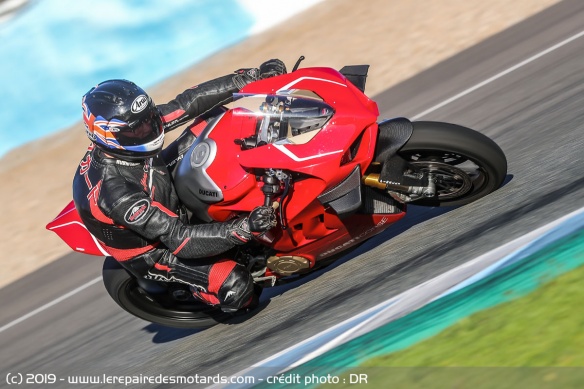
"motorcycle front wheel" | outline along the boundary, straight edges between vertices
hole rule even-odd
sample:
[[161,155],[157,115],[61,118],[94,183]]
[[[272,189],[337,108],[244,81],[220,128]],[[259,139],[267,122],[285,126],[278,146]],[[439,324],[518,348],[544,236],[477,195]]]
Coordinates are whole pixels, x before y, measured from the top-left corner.
[[210,306],[195,300],[187,288],[181,284],[163,283],[142,279],[138,280],[128,272],[112,257],[106,257],[102,271],[105,288],[113,300],[123,309],[133,315],[147,321],[165,326],[179,328],[209,328],[233,316],[223,312],[218,308]]
[[434,197],[424,198],[413,201],[412,204],[427,206],[457,206],[467,204],[485,196],[500,187],[505,179],[507,172],[507,161],[505,155],[499,146],[490,138],[476,131],[469,128],[453,124],[441,122],[420,121],[413,123],[413,133],[408,142],[397,152],[412,165],[430,176],[436,186],[436,193]]

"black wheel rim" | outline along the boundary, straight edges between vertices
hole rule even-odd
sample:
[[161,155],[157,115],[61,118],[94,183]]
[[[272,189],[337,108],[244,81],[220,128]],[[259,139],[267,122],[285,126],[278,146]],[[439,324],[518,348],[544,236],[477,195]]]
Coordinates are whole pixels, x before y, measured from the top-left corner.
[[436,199],[440,201],[456,199],[481,190],[487,184],[487,175],[483,167],[474,162],[471,158],[462,154],[444,151],[430,150],[432,151],[410,151],[404,156],[410,163],[426,173],[430,173],[432,178],[436,185]]

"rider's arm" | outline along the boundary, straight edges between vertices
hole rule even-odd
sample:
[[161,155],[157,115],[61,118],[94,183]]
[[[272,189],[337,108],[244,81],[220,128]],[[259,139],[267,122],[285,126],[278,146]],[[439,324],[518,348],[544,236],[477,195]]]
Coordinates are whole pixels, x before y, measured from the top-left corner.
[[232,101],[233,97],[233,93],[237,92],[247,84],[258,79],[258,69],[253,68],[251,69],[241,69],[232,74],[217,78],[203,83],[188,89],[166,104],[157,105],[161,112],[165,128],[165,132],[171,130],[192,119],[203,114],[218,105],[226,104]]
[[169,131],[192,119],[205,113],[215,107],[221,104],[226,104],[232,101],[233,95],[249,83],[260,79],[267,78],[287,73],[285,65],[281,60],[276,59],[272,59],[263,63],[257,68],[240,69],[231,74],[208,81],[188,89],[166,104],[158,105],[162,115],[165,131]]
[[144,193],[140,187],[128,188],[129,183],[125,182],[126,186],[123,190],[124,195],[111,204],[107,204],[107,200],[102,200],[99,205],[105,215],[111,218],[115,223],[131,230],[149,240],[162,242],[175,256],[186,258],[201,258],[216,255],[226,251],[238,244],[242,244],[248,242],[248,237],[243,236],[239,225],[245,220],[241,219],[223,223],[213,223],[197,225],[191,225],[185,224],[179,219],[178,215],[152,199]]

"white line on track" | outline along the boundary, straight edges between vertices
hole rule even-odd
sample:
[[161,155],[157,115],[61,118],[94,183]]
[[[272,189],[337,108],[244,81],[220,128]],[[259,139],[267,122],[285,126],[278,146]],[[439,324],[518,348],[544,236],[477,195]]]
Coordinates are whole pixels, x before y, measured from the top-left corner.
[[[564,40],[505,70],[488,79],[483,81],[444,101],[412,117],[411,120],[416,120],[423,116],[435,111],[443,107],[500,78],[532,62],[541,57],[554,51],[579,38],[584,36],[584,31],[582,31]],[[1,327],[0,328],[0,333],[55,305],[68,298],[78,293],[102,280],[102,276],[91,281],[38,308],[11,322]]]
[[0,333],[12,327],[45,310],[76,294],[101,281],[102,277],[100,276],[63,295],[52,301],[34,310],[11,322],[1,327],[0,328]]
[[528,64],[545,55],[550,53],[583,36],[584,36],[584,30],[579,33],[574,35],[555,45],[550,47],[515,65],[483,81],[436,105],[412,117],[411,120],[416,120],[445,106],[496,80]]

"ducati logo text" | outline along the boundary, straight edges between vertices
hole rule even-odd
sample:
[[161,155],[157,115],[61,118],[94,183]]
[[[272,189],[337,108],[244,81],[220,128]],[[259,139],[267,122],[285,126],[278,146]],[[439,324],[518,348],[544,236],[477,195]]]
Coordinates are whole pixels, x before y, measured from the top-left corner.
[[219,196],[218,192],[214,191],[210,191],[202,189],[199,189],[199,194],[202,195],[210,197],[219,197]]
[[372,227],[351,239],[343,243],[343,244],[330,249],[320,254],[319,257],[323,257],[332,254],[337,251],[345,248],[354,244],[362,239],[366,237],[380,227],[387,223],[388,219],[383,217],[376,225]]

